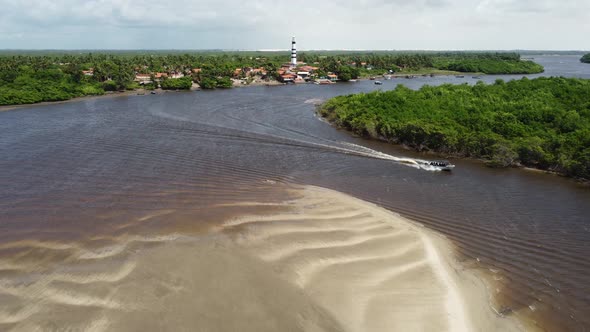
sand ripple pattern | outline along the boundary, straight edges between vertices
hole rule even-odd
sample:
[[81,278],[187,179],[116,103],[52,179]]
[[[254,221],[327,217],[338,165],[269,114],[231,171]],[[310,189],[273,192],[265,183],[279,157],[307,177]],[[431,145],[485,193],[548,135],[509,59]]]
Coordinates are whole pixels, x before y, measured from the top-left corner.
[[130,280],[132,275],[141,271],[138,267],[137,255],[132,254],[145,249],[147,245],[161,244],[167,242],[182,239],[179,235],[170,234],[166,236],[147,236],[131,235],[117,240],[117,244],[92,249],[76,243],[67,244],[38,241],[24,241],[6,244],[0,247],[3,250],[12,250],[16,253],[12,258],[4,257],[0,263],[0,330],[35,331],[71,330],[76,331],[109,331],[109,320],[103,313],[124,313],[136,310],[142,305],[131,298],[125,298],[118,294],[119,288]]
[[[271,265],[275,273],[299,289],[334,316],[347,331],[474,331],[466,301],[463,297],[454,274],[440,254],[433,238],[421,227],[374,205],[323,189],[315,187],[306,187],[304,197],[294,203],[295,208],[288,213],[270,216],[254,216],[235,219],[224,224],[227,228],[240,231],[236,241],[252,255]],[[484,302],[477,305],[489,311]]]
[[[202,233],[184,234],[171,232],[146,236],[127,234],[116,236],[96,236],[91,242],[57,243],[46,241],[23,241],[4,244],[0,249],[15,253],[2,259],[0,272],[0,330],[5,331],[257,331],[438,331],[511,330],[515,328],[508,320],[495,315],[487,303],[484,288],[478,288],[482,295],[473,301],[468,298],[445,253],[450,254],[448,243],[427,230],[375,205],[332,191],[316,187],[285,187],[292,198],[285,202],[236,202],[234,206],[246,212],[255,205],[284,208],[257,214],[243,213],[241,217],[231,217]],[[174,217],[172,212],[163,210],[140,217],[144,221],[155,216]]]

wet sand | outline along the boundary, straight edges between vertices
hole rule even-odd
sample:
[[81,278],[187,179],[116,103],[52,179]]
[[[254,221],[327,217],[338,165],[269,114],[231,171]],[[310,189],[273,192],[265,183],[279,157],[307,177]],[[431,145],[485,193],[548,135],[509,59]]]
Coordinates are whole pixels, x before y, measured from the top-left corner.
[[[482,281],[456,264],[449,241],[421,226],[377,206],[331,190],[308,186],[289,189],[294,199],[280,204],[287,208],[271,213],[234,217],[197,234],[188,232],[153,235],[118,235],[116,244],[92,248],[79,244],[40,242],[26,242],[27,251],[3,259],[0,265],[0,330],[26,331],[43,330],[128,331],[151,330],[204,331],[515,331],[523,329],[513,318],[499,317],[491,308],[487,291]],[[264,205],[269,204],[264,202],[240,202],[231,207]],[[42,264],[53,259],[60,263]],[[13,244],[13,249],[26,244]],[[2,250],[12,249],[5,245]]]

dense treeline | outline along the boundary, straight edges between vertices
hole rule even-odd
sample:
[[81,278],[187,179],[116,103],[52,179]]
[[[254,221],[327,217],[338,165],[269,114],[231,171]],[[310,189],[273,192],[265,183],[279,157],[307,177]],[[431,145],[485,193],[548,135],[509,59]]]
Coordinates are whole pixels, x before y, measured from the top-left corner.
[[[125,53],[71,54],[20,55],[0,56],[0,105],[22,104],[49,101],[65,100],[81,96],[103,94],[107,91],[133,90],[140,86],[134,81],[136,74],[173,73],[186,73],[188,78],[172,79],[162,78],[160,84],[163,89],[189,89],[193,82],[202,83],[203,88],[232,87],[231,79],[236,68],[251,67],[262,67],[277,68],[284,59],[277,56],[268,59],[237,54],[204,52],[197,54],[158,53],[154,55],[150,54]],[[193,73],[192,68],[204,68],[200,73]],[[92,75],[84,75],[83,71],[92,70]],[[146,88],[154,88],[154,84],[150,84]]]
[[[164,77],[145,87],[154,88],[159,84],[166,89],[189,89],[189,79],[206,89],[232,87],[232,78],[236,78],[236,68],[263,68],[267,75],[266,79],[277,79],[277,70],[290,58],[287,52],[231,52],[167,53],[154,51],[150,53],[124,51],[109,53],[104,52],[81,54],[70,52],[59,53],[54,51],[48,53],[30,52],[25,55],[16,55],[12,52],[0,52],[0,105],[21,104],[48,101],[64,100],[79,96],[103,94],[107,91],[132,90],[140,86],[134,81],[137,74],[151,75],[154,82],[154,73],[181,73],[190,77],[179,81],[169,81]],[[439,53],[361,52],[303,52],[298,59],[318,68],[315,72],[319,78],[331,72],[337,74],[341,80],[346,81],[363,75],[370,76],[390,72],[406,72],[419,69],[439,69],[496,74],[505,73],[527,73],[543,71],[543,67],[528,61],[522,61],[517,53],[486,53],[464,52]],[[85,75],[83,71],[93,70],[91,75]],[[239,78],[246,78],[243,73]]]
[[437,69],[449,70],[453,71],[492,74],[530,74],[543,72],[544,68],[540,65],[531,61],[521,61],[519,53],[445,53],[436,57],[434,64]]
[[43,101],[58,101],[67,100],[75,97],[87,95],[99,95],[104,93],[104,89],[100,85],[83,80],[82,76],[68,68],[61,69],[54,66],[48,66],[42,69],[40,68],[34,69],[30,66],[24,65],[15,70],[0,69],[0,105],[20,104],[35,103]]
[[193,81],[192,81],[191,77],[184,77],[180,78],[173,78],[165,80],[161,82],[161,88],[167,90],[177,90],[181,89],[186,90],[190,89],[192,86]]
[[446,154],[487,159],[490,164],[496,166],[523,165],[559,172],[570,176],[590,179],[590,80],[558,78],[538,78],[533,80],[523,79],[506,82],[499,80],[488,86],[479,81],[475,86],[461,85],[424,86],[415,92],[400,84],[392,91],[342,96],[327,101],[320,109],[321,115],[356,133],[407,145],[421,151],[430,150]]
[[394,53],[390,54],[372,53],[366,53],[326,56],[318,54],[304,54],[304,61],[314,63],[319,63],[321,67],[333,72],[337,72],[336,68],[337,64],[351,64],[365,73],[363,69],[370,68],[372,72],[382,70],[396,72],[426,68],[464,72],[492,74],[526,74],[539,73],[545,71],[542,66],[531,61],[522,61],[518,53],[486,53],[464,52],[447,52],[445,53],[422,53],[414,54]]
[[531,61],[510,60],[498,61],[491,59],[467,59],[455,61],[441,62],[437,65],[437,69],[442,69],[461,72],[478,72],[488,74],[530,74],[542,72],[544,70],[542,66]]
[[590,63],[590,53],[586,54],[580,59],[581,62],[586,63]]

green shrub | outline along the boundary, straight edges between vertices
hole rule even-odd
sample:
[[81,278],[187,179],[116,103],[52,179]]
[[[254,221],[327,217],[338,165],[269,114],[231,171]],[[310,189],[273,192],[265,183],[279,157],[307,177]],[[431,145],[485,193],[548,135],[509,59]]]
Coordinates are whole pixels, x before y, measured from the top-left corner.
[[445,84],[437,87],[425,86],[415,91],[399,84],[394,91],[368,93],[336,97],[329,100],[319,109],[319,114],[341,126],[362,135],[376,137],[375,132],[385,139],[410,146],[418,150],[428,150],[487,159],[490,165],[500,167],[518,164],[557,171],[572,176],[590,178],[590,80],[558,78],[538,78],[533,80],[525,79],[504,82],[499,80],[489,86],[481,83],[474,86]]
[[169,90],[178,90],[176,89],[186,90],[190,89],[192,86],[192,78],[190,77],[183,77],[181,78],[176,78],[178,79],[171,78],[163,80],[160,84],[162,89]]

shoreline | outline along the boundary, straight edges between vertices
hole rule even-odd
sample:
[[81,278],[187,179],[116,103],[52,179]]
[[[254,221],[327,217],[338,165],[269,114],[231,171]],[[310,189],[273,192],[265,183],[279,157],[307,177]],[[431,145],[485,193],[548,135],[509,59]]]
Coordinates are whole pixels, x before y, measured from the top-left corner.
[[[53,243],[35,242],[19,244],[35,247],[41,260],[57,250],[68,254],[69,259],[56,261],[56,266],[42,273],[37,269],[29,270],[18,257],[6,256],[7,264],[14,267],[14,273],[3,279],[0,292],[10,294],[0,315],[0,329],[20,330],[43,329],[58,326],[63,329],[96,330],[195,329],[225,331],[466,331],[524,331],[523,323],[513,315],[503,316],[493,311],[490,300],[490,293],[483,280],[457,260],[452,242],[443,236],[419,224],[376,205],[333,190],[312,186],[288,185],[276,188],[289,194],[287,201],[274,203],[278,209],[238,214],[212,227],[195,233],[169,230],[161,234],[124,234],[114,238],[104,247],[89,247],[83,243]],[[269,202],[236,202],[233,207],[267,205]],[[24,275],[29,281],[25,286],[20,280]]]
[[0,105],[0,112],[14,110],[22,108],[34,107],[39,106],[46,106],[51,105],[68,103],[80,101],[98,99],[111,97],[115,97],[132,96],[137,95],[141,92],[147,92],[151,90],[139,89],[136,90],[131,90],[123,92],[115,91],[117,92],[106,93],[102,95],[83,96],[61,101],[47,101],[36,103],[29,104],[7,105]]
[[[186,90],[168,90],[158,89],[152,90],[140,89],[130,90],[122,92],[119,91],[109,92],[102,95],[98,95],[75,97],[71,99],[59,101],[46,101],[37,103],[10,105],[0,105],[0,112],[32,107],[53,105],[88,100],[99,99],[113,97],[135,96],[140,95],[148,95],[151,91],[155,91],[159,94],[178,92],[205,91],[199,87],[200,88],[193,88]],[[242,85],[238,84],[233,86],[232,88],[238,88],[260,86],[281,86],[286,84],[275,81],[273,82],[253,83],[246,85]]]
[[398,146],[409,151],[412,151],[434,157],[477,161],[483,164],[483,166],[493,168],[515,168],[530,172],[543,173],[549,175],[562,177],[584,186],[590,186],[590,179],[579,178],[571,177],[559,172],[545,169],[536,168],[520,164],[513,164],[503,167],[487,166],[488,160],[480,158],[468,157],[457,154],[446,154],[431,150],[427,151],[418,151],[407,145],[394,142],[383,137],[375,137],[368,135],[360,135],[328,119],[320,114],[320,109],[325,101],[321,103],[315,104],[315,113],[318,118],[324,121],[337,130],[343,130],[352,136],[370,140],[374,140]]
[[[43,106],[95,99],[101,98],[127,96],[139,95],[142,92],[148,95],[151,90],[141,89],[136,89],[123,92],[116,91],[112,92],[106,92],[102,95],[83,96],[61,101],[45,101],[37,103],[10,105],[0,105],[0,112],[37,106]],[[262,86],[281,86],[288,85],[287,83],[283,83],[275,80],[267,82],[263,81],[259,82],[255,81],[249,84],[241,84],[234,80],[233,81],[232,88],[238,88]],[[200,88],[192,88],[188,90],[168,90],[156,89],[152,91],[158,91],[158,94],[172,92],[205,91],[199,87]],[[404,78],[409,75],[419,77],[429,75],[431,73],[409,73],[397,75],[392,74],[391,77],[397,79]],[[444,74],[433,72],[433,76],[442,76],[469,75],[476,74],[478,73],[444,73]],[[369,81],[370,77],[359,77],[356,81]],[[389,74],[379,74],[374,77],[382,77]],[[294,83],[297,84],[311,84],[311,82],[306,82],[304,83]],[[349,83],[340,81],[336,83]],[[483,76],[484,74],[478,74]]]
[[[297,211],[265,216],[245,216],[225,223],[225,227],[230,227],[239,233],[239,245],[273,265],[281,271],[281,277],[291,280],[331,312],[336,320],[355,331],[390,330],[418,331],[435,329],[439,331],[526,331],[524,323],[514,315],[501,315],[492,306],[491,284],[477,271],[469,269],[458,260],[454,244],[443,235],[420,224],[374,204],[333,190],[308,185],[298,190],[301,197],[287,203]],[[372,223],[358,222],[367,216],[382,226],[376,234],[365,237],[358,236],[368,229],[373,232],[374,227],[366,227]],[[372,316],[369,324],[366,316],[359,324],[357,308],[366,313],[384,306],[392,310],[378,309],[381,314]],[[345,230],[356,235],[340,241],[336,234]],[[371,306],[366,296],[379,298],[377,306]],[[390,233],[395,241],[382,241]],[[375,289],[375,278],[383,282]],[[371,290],[367,293],[357,290],[365,287]],[[438,306],[441,311],[435,314],[431,311]],[[386,279],[391,271],[394,279]],[[349,298],[340,293],[351,293]],[[389,255],[395,257],[393,261],[388,260]],[[358,289],[344,290],[351,286]],[[372,282],[362,282],[366,278]],[[423,321],[427,316],[430,321]]]

